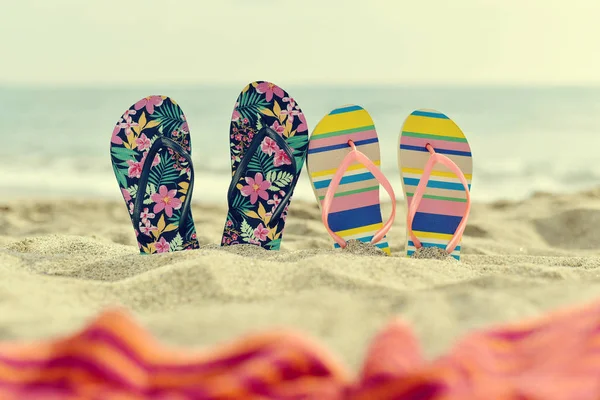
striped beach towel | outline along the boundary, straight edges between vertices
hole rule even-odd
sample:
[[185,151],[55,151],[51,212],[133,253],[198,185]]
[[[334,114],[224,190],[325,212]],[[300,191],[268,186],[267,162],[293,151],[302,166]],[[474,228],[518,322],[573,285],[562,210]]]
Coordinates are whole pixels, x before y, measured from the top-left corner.
[[600,301],[591,304],[548,314],[540,318],[528,320],[469,334],[456,345],[449,353],[431,362],[427,362],[422,358],[416,339],[408,327],[400,321],[394,321],[373,340],[359,379],[347,398],[354,400],[380,399],[445,400],[600,400]]
[[324,348],[292,331],[274,331],[244,336],[230,343],[200,352],[165,347],[156,341],[123,311],[105,311],[85,329],[69,337],[34,343],[0,342],[0,400],[29,399],[160,399],[165,400],[232,399],[414,400],[595,400],[600,398],[600,301],[588,305],[550,314],[540,318],[473,333],[465,337],[447,354],[430,362],[423,359],[418,342],[411,329],[401,321],[393,321],[372,340],[361,370],[355,378]]
[[[429,177],[424,177],[424,168],[432,155],[426,146],[430,145],[437,154],[447,157],[462,171],[470,192],[473,166],[471,149],[465,136],[456,124],[444,114],[434,110],[416,110],[406,119],[399,137],[398,158],[403,190],[409,210],[419,182],[423,179],[429,179],[411,226],[407,226],[406,250],[409,257],[417,250],[416,242],[411,238],[409,227],[423,247],[435,247],[446,248],[457,230],[463,217],[468,214],[467,193],[458,176],[445,165],[441,163],[435,163]],[[460,241],[450,254],[456,259],[460,259],[461,250]]]
[[[321,208],[326,194],[333,178],[344,159],[352,150],[349,141],[376,166],[380,166],[380,156],[379,143],[373,120],[367,111],[358,105],[348,105],[333,110],[318,123],[311,136],[308,150],[307,167],[317,201]],[[346,241],[353,239],[368,243],[384,225],[382,219],[379,192],[380,183],[369,169],[362,163],[354,162],[345,172],[335,193],[328,218],[329,228]],[[390,255],[390,249],[386,236],[375,245]],[[339,248],[339,244],[335,242],[334,247]]]
[[120,310],[112,310],[103,313],[84,330],[66,338],[35,343],[0,343],[0,400],[45,399],[96,399],[101,400],[174,399],[279,399],[316,398],[339,398],[339,392],[346,384],[349,376],[332,357],[318,345],[292,332],[278,331],[246,336],[234,342],[207,351],[197,352],[181,349],[167,348],[156,341],[126,313]]

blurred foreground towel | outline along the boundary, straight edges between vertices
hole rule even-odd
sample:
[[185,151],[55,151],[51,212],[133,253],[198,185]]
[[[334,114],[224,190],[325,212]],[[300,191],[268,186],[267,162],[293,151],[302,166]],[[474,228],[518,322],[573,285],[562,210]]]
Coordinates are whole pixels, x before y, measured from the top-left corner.
[[359,375],[353,379],[329,352],[314,343],[291,332],[277,331],[242,337],[230,344],[222,345],[201,353],[166,348],[141,329],[128,314],[121,311],[108,311],[102,314],[83,331],[64,339],[27,344],[17,343],[0,343],[0,399],[325,399],[416,399],[457,400],[480,399],[583,400],[600,398],[600,301],[586,306],[551,314],[543,318],[470,334],[462,340],[446,355],[432,362],[423,361],[417,341],[411,330],[400,321],[392,321],[372,342]]

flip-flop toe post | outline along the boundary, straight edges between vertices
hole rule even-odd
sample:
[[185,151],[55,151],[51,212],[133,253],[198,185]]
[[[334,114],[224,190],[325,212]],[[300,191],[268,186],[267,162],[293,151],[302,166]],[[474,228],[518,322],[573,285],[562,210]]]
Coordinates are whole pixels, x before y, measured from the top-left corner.
[[186,118],[178,104],[167,96],[149,96],[137,102],[124,112],[113,129],[110,151],[113,169],[132,222],[141,254],[152,254],[195,249],[199,247],[191,210],[194,175],[191,153],[191,142],[188,125]]
[[405,121],[399,139],[398,161],[401,174],[402,185],[408,208],[407,219],[407,239],[406,244],[407,256],[412,256],[420,247],[437,247],[445,250],[455,259],[460,260],[462,236],[468,219],[471,203],[471,184],[473,165],[471,149],[466,137],[459,127],[446,115],[435,110],[421,109],[410,114]]
[[[380,161],[379,143],[373,120],[367,111],[358,105],[347,105],[333,110],[321,120],[312,133],[308,149],[307,167],[314,192],[322,213],[322,220],[328,232],[334,240],[334,248],[344,248],[347,242],[352,239],[373,244],[389,255],[390,250],[386,235],[390,228],[395,216],[395,197],[392,187],[379,169]],[[383,223],[379,193],[380,184],[388,193],[392,202],[392,214],[386,223]]]
[[230,149],[232,177],[227,196],[229,208],[222,238],[222,245],[250,244],[259,246],[268,250],[279,250],[287,216],[293,193],[305,161],[308,144],[308,126],[304,115],[296,100],[280,87],[270,82],[256,81],[246,86],[236,101],[230,124]]

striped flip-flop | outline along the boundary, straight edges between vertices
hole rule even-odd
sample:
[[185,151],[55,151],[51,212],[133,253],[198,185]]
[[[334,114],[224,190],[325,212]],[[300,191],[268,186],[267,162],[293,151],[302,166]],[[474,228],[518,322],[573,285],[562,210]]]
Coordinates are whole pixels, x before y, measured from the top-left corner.
[[472,173],[472,153],[466,137],[456,124],[444,114],[433,110],[417,110],[407,117],[400,134],[398,159],[403,189],[408,206],[407,225],[407,256],[411,256],[419,247],[438,247],[444,249],[456,259],[460,259],[461,248],[460,244],[470,209],[470,193]]
[[[321,209],[324,224],[335,241],[334,248],[345,247],[346,242],[353,239],[374,244],[386,253],[391,254],[385,233],[389,230],[395,215],[395,198],[392,187],[379,170],[380,160],[379,143],[373,120],[365,109],[356,105],[347,105],[333,110],[321,120],[312,133],[308,148],[307,167],[317,201]],[[393,202],[392,215],[388,221],[383,224],[379,196],[379,184],[387,190]]]

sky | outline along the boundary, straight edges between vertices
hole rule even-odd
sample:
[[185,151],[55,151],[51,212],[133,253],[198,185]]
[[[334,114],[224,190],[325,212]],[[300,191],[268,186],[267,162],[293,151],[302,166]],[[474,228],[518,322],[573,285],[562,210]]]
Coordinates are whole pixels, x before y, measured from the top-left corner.
[[167,84],[233,84],[264,79],[287,84],[332,84],[355,85],[369,84],[528,85],[576,85],[600,84],[600,53],[597,49],[600,36],[600,0],[590,0],[210,0],[2,0],[0,15],[0,84],[55,85],[122,85],[161,82]]

